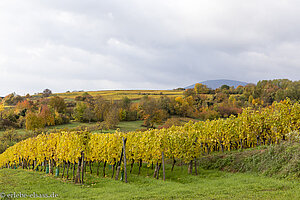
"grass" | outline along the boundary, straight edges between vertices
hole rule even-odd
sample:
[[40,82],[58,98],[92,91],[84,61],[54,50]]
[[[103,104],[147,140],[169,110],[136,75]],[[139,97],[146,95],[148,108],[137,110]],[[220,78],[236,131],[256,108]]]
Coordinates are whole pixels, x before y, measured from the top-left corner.
[[250,173],[231,173],[214,170],[206,170],[200,169],[198,176],[192,175],[188,175],[186,166],[177,166],[172,174],[170,171],[170,165],[166,165],[166,181],[154,179],[152,176],[153,170],[144,166],[140,176],[137,175],[138,167],[134,167],[133,173],[128,175],[129,184],[111,179],[111,170],[107,167],[106,172],[108,176],[104,178],[95,176],[95,167],[93,168],[94,174],[90,174],[88,168],[87,171],[84,185],[75,185],[69,180],[54,177],[41,172],[36,172],[28,170],[16,169],[0,169],[0,193],[15,193],[31,194],[34,192],[38,194],[50,194],[53,192],[58,195],[58,199],[300,199],[300,183],[296,181],[281,180]]
[[[142,127],[143,121],[125,121],[123,122],[119,122],[119,123],[116,128],[116,129],[103,130],[102,132],[106,133],[110,133],[114,132],[118,129],[123,132],[134,131],[137,129],[141,129]],[[58,129],[70,129],[82,126],[89,127],[95,126],[98,123],[92,122],[94,123],[88,123],[74,122],[70,122],[72,123],[61,125],[60,125],[49,127],[49,130]],[[99,133],[101,131],[96,130],[91,132],[95,133]]]
[[[26,134],[27,130],[26,132],[26,129],[15,129],[15,130],[18,134],[22,135]],[[6,132],[3,130],[0,131],[0,135],[1,137],[2,133]]]
[[210,155],[205,156],[200,159],[200,164],[203,168],[208,169],[216,169],[233,172],[254,172],[263,174],[269,176],[274,176],[279,178],[296,179],[300,179],[300,146],[299,142],[289,143],[291,142],[282,142],[279,145],[261,146],[255,148],[243,150],[239,150],[230,152],[219,153],[217,152]]
[[136,131],[134,130],[143,128],[142,126],[144,122],[140,120],[141,121],[132,121],[120,122],[117,127],[121,130],[120,131],[126,132],[129,131]]
[[[107,166],[105,171],[106,177],[102,175],[103,164],[101,164],[99,169],[100,175],[96,176],[97,166],[95,162],[92,167],[93,174],[90,171],[89,166],[87,166],[84,185],[75,185],[70,179],[72,179],[72,170],[69,171],[69,180],[61,177],[62,168],[60,166],[60,178],[51,175],[47,175],[43,172],[37,172],[32,170],[12,169],[0,169],[0,194],[16,193],[31,194],[34,192],[37,194],[52,194],[53,192],[58,195],[58,199],[270,199],[274,200],[279,199],[300,199],[300,193],[299,170],[300,144],[287,142],[279,145],[263,146],[258,147],[241,151],[236,151],[221,153],[217,152],[207,156],[203,156],[198,162],[202,166],[198,168],[198,175],[191,175],[187,173],[187,166],[179,163],[171,173],[171,164],[166,164],[166,181],[161,180],[162,172],[161,170],[159,179],[153,178],[153,169],[144,163],[139,176],[137,163],[134,165],[132,173],[129,173],[130,165],[128,161],[128,184],[112,179],[112,171],[111,166]],[[167,159],[167,163],[172,162]]]
[[[134,131],[137,129],[140,129],[144,127],[140,126],[143,124],[143,121],[123,121],[125,122],[121,122],[118,124],[116,129],[103,130],[104,133],[112,133],[116,131],[118,129],[123,132]],[[88,128],[96,125],[98,123],[92,122],[94,123],[88,123],[74,122],[70,122],[72,123],[67,124],[52,126],[46,127],[45,131],[49,130],[60,129],[69,129],[78,128],[76,127],[84,126]],[[15,131],[20,135],[25,135],[28,131],[24,129],[16,129]],[[91,132],[95,133],[99,133],[98,129],[94,131]],[[0,137],[4,131],[0,131]]]
[[85,123],[73,121],[68,124],[64,124],[62,125],[50,126],[46,128],[50,130],[57,129],[69,129],[76,128],[80,126],[84,126],[89,127],[93,126],[97,123],[94,122],[90,123]]

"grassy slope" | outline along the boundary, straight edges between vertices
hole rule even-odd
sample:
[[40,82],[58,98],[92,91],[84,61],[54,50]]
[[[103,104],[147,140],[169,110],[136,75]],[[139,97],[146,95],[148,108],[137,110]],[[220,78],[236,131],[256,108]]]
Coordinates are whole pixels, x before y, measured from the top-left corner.
[[218,169],[226,171],[237,172],[250,172],[261,173],[268,176],[275,176],[281,178],[296,179],[300,178],[300,143],[294,143],[284,142],[279,145],[263,146],[253,149],[248,149],[241,151],[237,151],[221,153],[216,153],[200,158],[200,164],[203,168],[208,169]]
[[158,180],[148,176],[147,173],[152,174],[152,170],[143,167],[141,176],[137,176],[137,167],[134,168],[134,174],[129,174],[129,183],[126,184],[120,181],[111,180],[109,173],[107,178],[99,178],[94,175],[87,174],[86,185],[76,185],[68,181],[62,179],[47,175],[41,172],[35,172],[26,170],[0,169],[0,193],[3,192],[7,193],[20,192],[28,194],[34,193],[45,193],[49,194],[53,192],[59,195],[59,199],[300,199],[300,183],[295,181],[280,180],[252,174],[230,173],[222,172],[214,170],[200,170],[200,175],[196,176],[187,174],[186,167],[176,167],[174,173],[170,173],[170,167],[168,164],[166,176],[168,177],[166,181]]

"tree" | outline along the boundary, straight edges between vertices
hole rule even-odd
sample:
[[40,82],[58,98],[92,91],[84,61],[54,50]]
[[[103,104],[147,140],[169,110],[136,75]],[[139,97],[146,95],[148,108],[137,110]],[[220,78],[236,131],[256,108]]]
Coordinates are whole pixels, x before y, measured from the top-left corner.
[[23,101],[25,99],[19,95],[16,94],[16,93],[12,93],[8,95],[4,97],[5,98],[1,101],[7,105],[15,105],[19,102]]
[[53,114],[47,105],[42,105],[41,110],[38,116],[39,117],[43,119],[44,120],[44,124],[48,126],[55,125],[55,119]]
[[117,109],[118,108],[113,107],[110,109],[109,110],[105,116],[105,120],[104,122],[107,128],[108,129],[115,128],[116,126],[119,122],[119,113]]
[[93,111],[89,105],[87,103],[83,102],[78,102],[76,105],[75,109],[74,110],[74,116],[75,120],[82,122],[90,122],[94,119],[95,115]]
[[104,117],[106,113],[107,112],[109,107],[109,103],[104,100],[105,99],[100,96],[97,96],[95,99],[94,106],[94,110],[96,121],[104,121]]
[[83,102],[78,102],[76,105],[75,109],[74,110],[74,117],[76,121],[84,122],[84,114],[86,107],[87,109],[87,104]]
[[191,96],[195,96],[196,92],[195,94],[195,89],[186,89],[183,93],[185,97]]
[[49,89],[45,89],[44,91],[43,89],[43,93],[42,96],[45,97],[49,97],[52,93],[53,92]]
[[29,130],[34,130],[38,129],[43,128],[45,127],[45,123],[44,119],[40,117],[36,114],[32,112],[31,112],[26,115],[26,129]]
[[64,99],[60,97],[56,96],[54,97],[52,97],[49,102],[49,104],[53,109],[59,113],[65,113],[66,109],[66,105]]
[[207,88],[207,86],[200,83],[196,83],[194,87],[195,93],[198,94],[205,94],[209,93],[209,88]]
[[2,120],[2,114],[4,110],[4,105],[2,104],[0,104],[0,120]]
[[94,117],[95,116],[91,108],[89,107],[87,107],[84,111],[83,116],[84,120],[89,122],[90,123]]
[[231,88],[227,85],[222,85],[221,88],[221,90],[229,90]]
[[131,100],[126,96],[122,98],[121,107],[127,110],[129,109],[131,104]]

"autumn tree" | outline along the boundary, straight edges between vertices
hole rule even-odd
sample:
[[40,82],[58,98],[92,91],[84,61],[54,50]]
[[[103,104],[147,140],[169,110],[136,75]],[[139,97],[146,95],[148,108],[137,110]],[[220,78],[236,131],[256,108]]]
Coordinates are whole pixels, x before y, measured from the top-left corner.
[[60,97],[56,96],[55,96],[51,98],[49,102],[49,104],[53,109],[59,113],[65,113],[66,109],[66,105],[64,99]]
[[118,111],[116,107],[111,107],[107,113],[106,114],[104,118],[104,122],[107,128],[108,129],[115,128],[116,126],[119,122],[119,118]]
[[45,122],[44,119],[38,116],[38,114],[31,112],[29,112],[26,116],[26,130],[36,130],[42,128],[46,127],[45,126]]
[[94,105],[94,112],[96,120],[97,121],[101,122],[104,121],[104,117],[107,112],[109,108],[110,107],[108,102],[106,102],[104,98],[100,96],[98,96],[95,98]]
[[207,86],[203,84],[199,83],[196,83],[194,87],[195,93],[198,94],[205,94],[209,93],[209,88],[207,88]]
[[39,117],[43,120],[45,121],[43,123],[47,126],[55,125],[55,119],[53,114],[47,105],[42,105],[40,109],[40,112],[38,116]]

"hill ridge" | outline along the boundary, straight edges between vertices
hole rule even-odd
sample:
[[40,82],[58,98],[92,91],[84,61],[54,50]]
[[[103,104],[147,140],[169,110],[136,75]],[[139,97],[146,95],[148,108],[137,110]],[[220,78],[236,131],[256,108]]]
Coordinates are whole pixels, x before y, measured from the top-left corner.
[[[240,81],[225,79],[216,79],[214,80],[208,80],[200,82],[198,82],[205,85],[209,88],[214,89],[221,87],[223,85],[234,86],[235,88],[239,86],[239,85],[244,86],[250,83]],[[191,85],[184,88],[187,89],[194,88],[195,84],[193,84]]]

